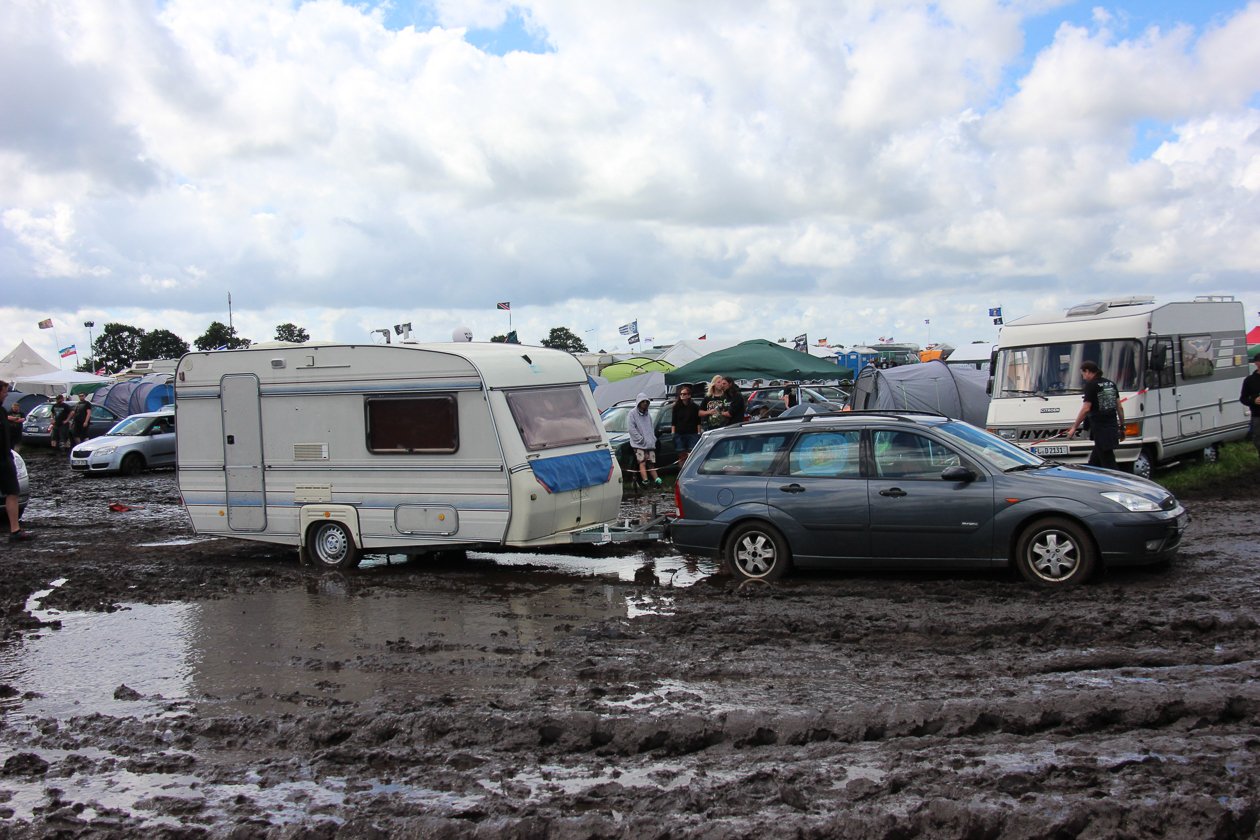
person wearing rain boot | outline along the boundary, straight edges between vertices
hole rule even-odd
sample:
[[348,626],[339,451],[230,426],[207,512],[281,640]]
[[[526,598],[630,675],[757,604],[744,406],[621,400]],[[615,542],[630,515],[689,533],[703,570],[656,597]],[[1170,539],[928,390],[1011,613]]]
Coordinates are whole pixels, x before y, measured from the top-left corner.
[[[4,505],[10,529],[9,542],[20,542],[32,539],[32,534],[20,527],[20,487],[16,468],[12,455],[14,437],[10,424],[10,419],[6,411],[0,423],[0,493],[4,498]],[[7,397],[11,385],[6,381],[0,381],[0,401]]]
[[[650,484],[661,485],[662,481],[657,474],[655,465],[657,441],[654,428],[654,422],[649,412],[650,398],[644,393],[638,393],[636,400],[636,408],[630,412],[628,424],[629,440],[639,468],[641,486],[646,486]],[[650,473],[652,481],[648,482]]]

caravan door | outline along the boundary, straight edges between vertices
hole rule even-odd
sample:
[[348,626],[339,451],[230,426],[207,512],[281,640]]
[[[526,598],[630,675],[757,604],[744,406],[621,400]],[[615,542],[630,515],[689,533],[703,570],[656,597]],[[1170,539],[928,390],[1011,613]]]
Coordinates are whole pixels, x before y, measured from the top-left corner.
[[230,374],[221,379],[222,420],[228,525],[230,529],[240,531],[263,531],[266,527],[266,512],[262,446],[261,414],[258,376],[251,374]]

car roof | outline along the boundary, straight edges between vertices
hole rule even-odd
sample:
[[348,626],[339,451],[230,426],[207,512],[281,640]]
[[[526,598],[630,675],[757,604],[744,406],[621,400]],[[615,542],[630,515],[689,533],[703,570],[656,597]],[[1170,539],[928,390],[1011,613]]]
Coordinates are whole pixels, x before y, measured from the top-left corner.
[[714,430],[713,433],[725,436],[735,435],[742,431],[749,431],[759,433],[809,424],[827,426],[844,427],[869,425],[872,421],[885,421],[923,426],[934,426],[957,421],[938,413],[922,411],[873,409],[868,410],[824,412],[740,423]]

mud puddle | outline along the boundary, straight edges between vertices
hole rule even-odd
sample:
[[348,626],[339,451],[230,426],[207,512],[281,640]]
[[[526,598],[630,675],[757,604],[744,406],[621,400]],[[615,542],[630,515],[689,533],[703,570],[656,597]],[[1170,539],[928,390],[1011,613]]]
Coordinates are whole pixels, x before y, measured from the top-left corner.
[[562,584],[528,592],[476,588],[467,592],[394,587],[389,593],[355,594],[333,575],[306,588],[260,592],[212,601],[124,605],[110,613],[42,610],[40,600],[67,582],[63,579],[32,595],[26,604],[34,618],[58,623],[30,634],[21,644],[0,651],[0,669],[19,696],[0,702],[0,706],[33,718],[102,715],[168,714],[196,705],[230,713],[288,711],[303,707],[331,707],[359,702],[379,692],[426,693],[478,690],[517,691],[534,683],[528,672],[561,638],[584,629],[670,609],[670,598],[611,585]]

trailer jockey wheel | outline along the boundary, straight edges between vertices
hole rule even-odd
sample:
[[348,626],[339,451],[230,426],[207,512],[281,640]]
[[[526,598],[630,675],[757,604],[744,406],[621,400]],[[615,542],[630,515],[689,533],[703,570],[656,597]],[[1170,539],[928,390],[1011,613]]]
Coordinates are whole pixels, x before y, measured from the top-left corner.
[[307,554],[315,565],[320,568],[346,570],[356,568],[361,560],[361,553],[349,531],[342,523],[333,521],[323,521],[312,524],[308,531],[306,545]]

